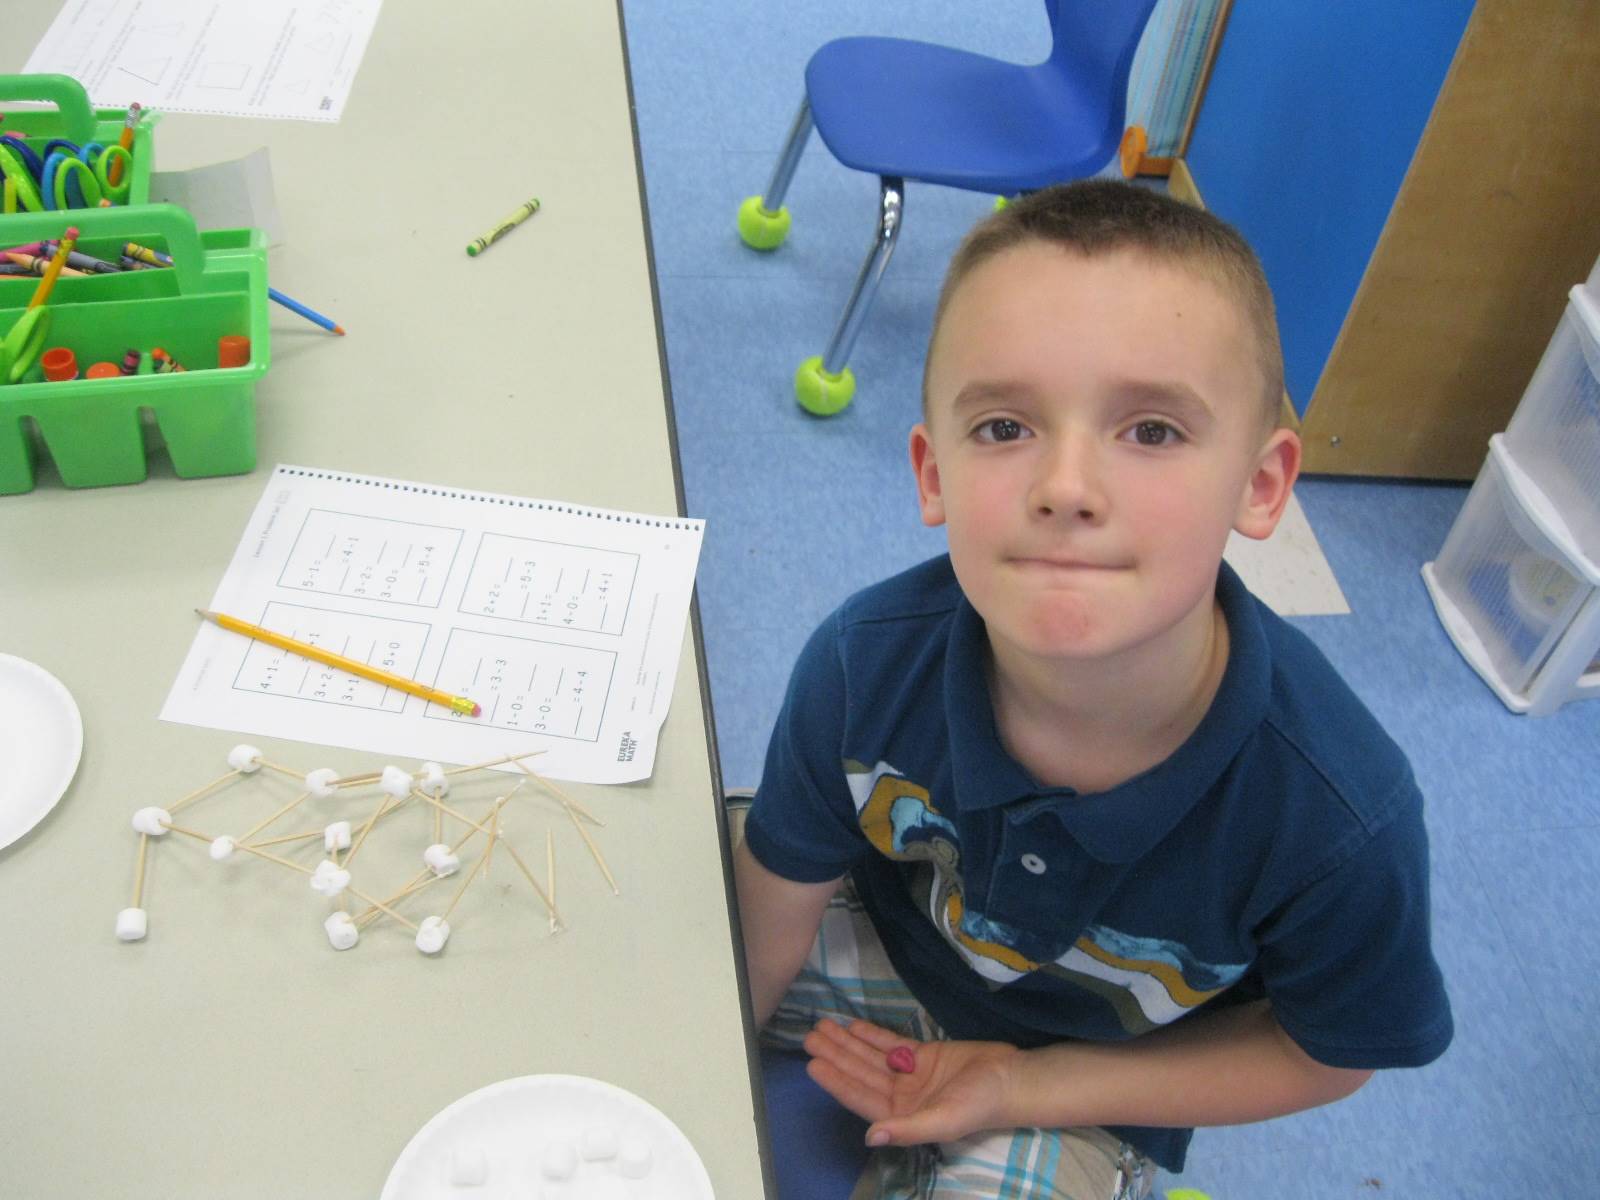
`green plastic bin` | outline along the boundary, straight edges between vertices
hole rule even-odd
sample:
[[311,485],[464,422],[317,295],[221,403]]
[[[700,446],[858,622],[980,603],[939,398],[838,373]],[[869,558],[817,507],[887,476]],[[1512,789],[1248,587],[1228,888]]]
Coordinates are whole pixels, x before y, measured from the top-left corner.
[[[59,237],[67,223],[78,224],[83,251],[101,258],[126,240],[171,254],[172,268],[58,279],[46,305],[50,324],[41,345],[72,348],[81,372],[97,361],[120,362],[126,350],[162,347],[189,369],[185,372],[46,382],[36,361],[18,383],[0,384],[0,496],[31,491],[39,455],[47,452],[68,488],[135,483],[147,478],[147,457],[163,446],[176,476],[190,478],[245,473],[255,466],[254,387],[269,364],[266,235],[255,229],[198,232],[189,213],[171,204],[13,215],[0,222],[6,236],[24,242]],[[39,281],[29,277],[0,277],[0,339],[16,328]],[[251,358],[245,366],[218,369],[218,338],[242,333],[251,339]]]
[[[83,86],[73,77],[55,74],[0,75],[0,107],[7,101],[40,101],[55,104],[55,109],[5,109],[0,132],[26,133],[28,142],[42,142],[61,137],[75,143],[96,142],[108,145],[118,142],[125,126],[126,109],[94,108]],[[132,176],[126,205],[148,204],[153,166],[154,141],[149,114],[141,114],[130,149],[132,156]],[[0,229],[14,218],[0,214]],[[18,245],[30,239],[19,238],[4,245]],[[82,209],[62,210],[81,214]]]

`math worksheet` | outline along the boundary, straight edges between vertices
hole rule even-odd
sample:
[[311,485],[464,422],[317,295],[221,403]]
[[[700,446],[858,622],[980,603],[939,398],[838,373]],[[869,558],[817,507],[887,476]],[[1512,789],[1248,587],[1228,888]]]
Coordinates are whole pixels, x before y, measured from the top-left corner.
[[281,464],[277,466],[208,608],[478,704],[482,715],[464,717],[426,699],[197,620],[197,634],[161,713],[162,720],[376,752],[407,760],[465,764],[540,750],[530,766],[554,778],[600,783],[630,782],[650,776],[659,731],[671,700],[703,533],[700,520],[617,511]]
[[158,111],[331,122],[339,120],[379,14],[380,0],[123,0],[68,0],[29,58],[25,73],[62,73],[79,80],[95,105],[126,108],[132,101]]

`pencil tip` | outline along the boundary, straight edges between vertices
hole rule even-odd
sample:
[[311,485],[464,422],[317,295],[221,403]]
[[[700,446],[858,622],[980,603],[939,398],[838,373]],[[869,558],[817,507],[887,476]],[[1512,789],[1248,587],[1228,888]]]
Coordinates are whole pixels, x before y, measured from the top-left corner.
[[346,330],[341,326],[336,325],[333,329],[333,332],[340,336],[346,336]]

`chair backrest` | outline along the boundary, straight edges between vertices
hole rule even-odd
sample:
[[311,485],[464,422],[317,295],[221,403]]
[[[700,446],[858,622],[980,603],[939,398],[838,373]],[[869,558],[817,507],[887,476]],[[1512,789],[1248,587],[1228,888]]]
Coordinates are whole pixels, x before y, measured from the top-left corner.
[[1125,109],[1128,78],[1139,41],[1157,0],[1045,0],[1052,31],[1052,48],[1048,62],[1062,72],[1077,93],[1100,104],[1108,103],[1119,127]]

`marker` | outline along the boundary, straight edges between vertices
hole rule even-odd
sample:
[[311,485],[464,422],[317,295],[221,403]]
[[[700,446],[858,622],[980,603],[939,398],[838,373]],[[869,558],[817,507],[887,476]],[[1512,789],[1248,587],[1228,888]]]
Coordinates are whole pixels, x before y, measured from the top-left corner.
[[466,247],[466,251],[469,256],[476,256],[539,210],[541,201],[534,197],[505,217],[489,232],[475,240]]
[[197,614],[227,629],[311,660],[323,663],[410,694],[416,695],[466,716],[481,716],[481,706],[467,698],[455,696],[404,677],[289,637],[225,614],[196,609]]

